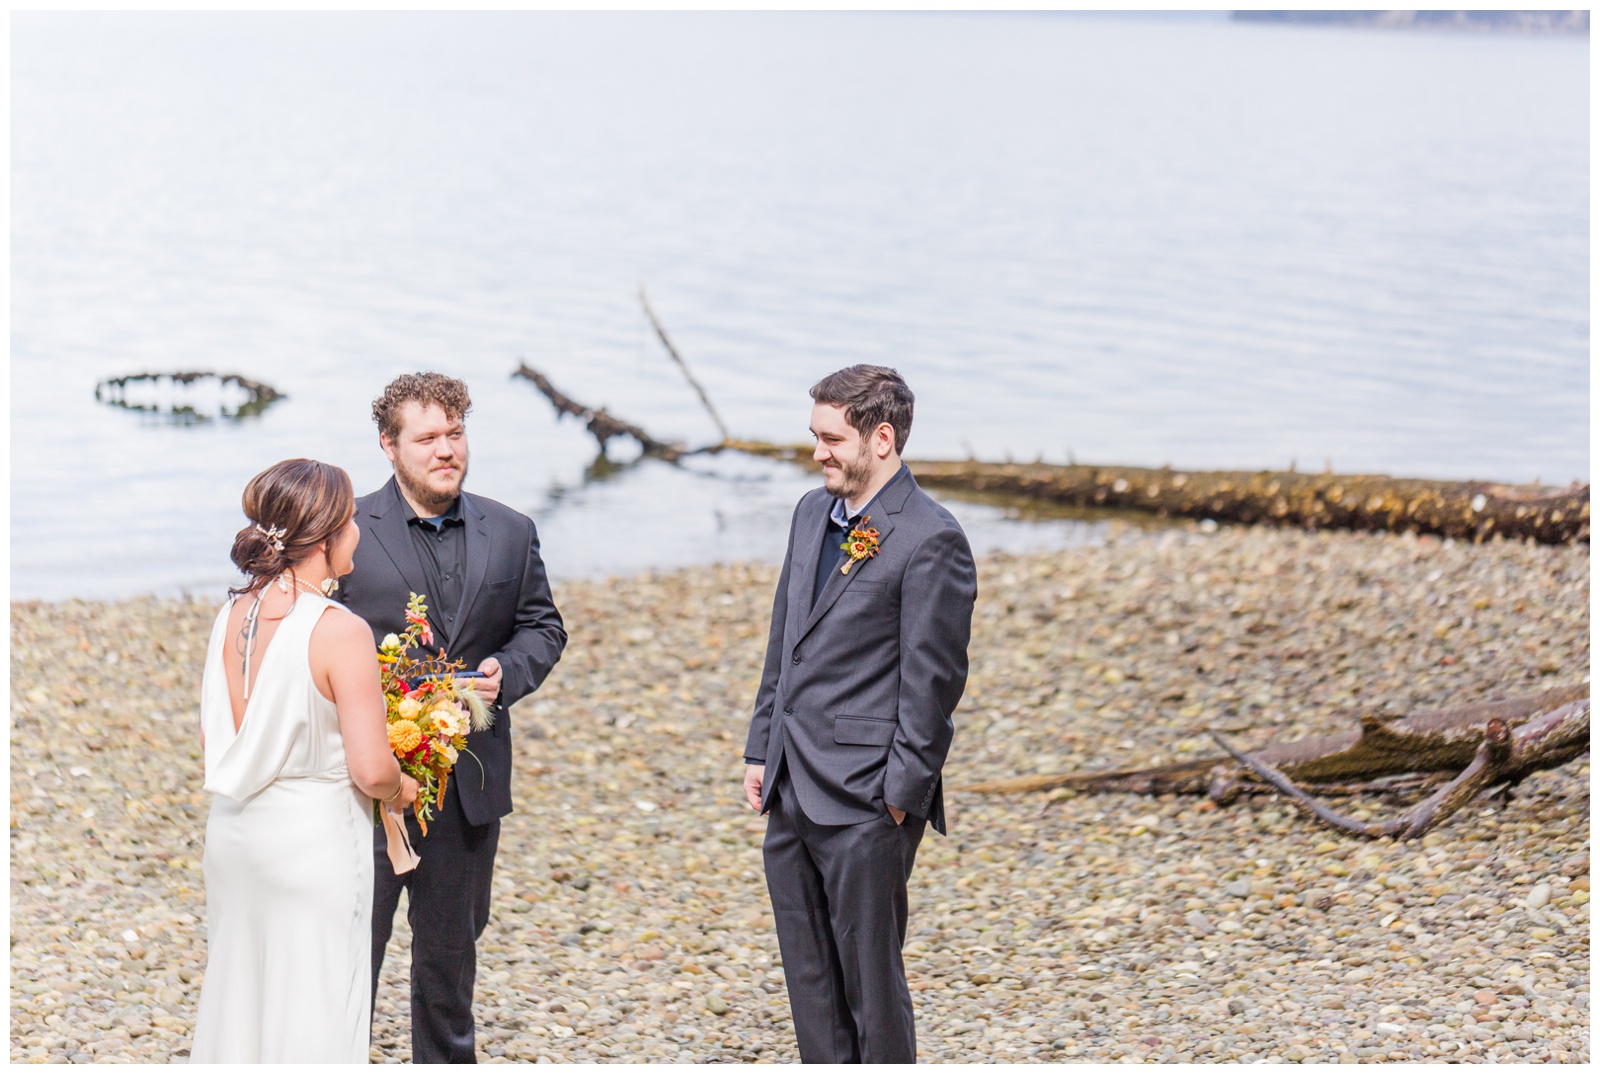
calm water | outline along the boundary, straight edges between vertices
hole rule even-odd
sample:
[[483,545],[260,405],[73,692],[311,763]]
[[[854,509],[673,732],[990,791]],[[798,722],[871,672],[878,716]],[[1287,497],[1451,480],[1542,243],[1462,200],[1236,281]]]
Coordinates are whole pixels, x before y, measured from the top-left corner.
[[[754,459],[641,464],[586,482],[594,443],[509,373],[523,357],[568,391],[675,439],[714,440],[712,426],[651,335],[635,297],[641,284],[737,434],[805,439],[810,382],[857,360],[898,366],[919,395],[910,455],[1077,459],[1186,467],[1287,467],[1556,482],[1589,478],[1588,41],[1265,27],[1216,20],[921,14],[22,15],[12,16],[12,594],[15,599],[217,590],[233,577],[226,558],[244,480],[276,459],[304,454],[344,464],[364,492],[387,477],[367,405],[392,374],[433,367],[467,378],[475,393],[470,486],[537,517],[558,577],[781,555],[792,503],[815,479]],[[214,369],[269,381],[291,398],[242,423],[177,428],[94,403],[99,378],[144,370]],[[979,548],[1045,546],[1096,538],[1096,523],[1015,521],[994,507],[957,508]]]

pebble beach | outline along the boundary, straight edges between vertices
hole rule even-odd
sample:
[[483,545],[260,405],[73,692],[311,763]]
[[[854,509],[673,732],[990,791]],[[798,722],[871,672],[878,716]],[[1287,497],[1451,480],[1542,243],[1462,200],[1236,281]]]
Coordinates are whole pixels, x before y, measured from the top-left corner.
[[[1527,779],[1508,801],[1482,798],[1418,841],[1366,840],[1317,826],[1277,796],[1247,796],[1223,809],[1200,797],[1071,794],[977,795],[962,786],[1015,775],[1121,769],[1215,755],[1210,727],[1243,746],[1352,727],[1359,712],[1402,712],[1515,696],[1588,679],[1590,548],[1474,544],[1416,537],[1185,525],[1153,532],[1116,527],[1104,545],[981,560],[969,682],[945,775],[950,837],[925,836],[913,877],[906,959],[923,1062],[1589,1061],[1589,758]],[[761,864],[762,821],[741,800],[742,752],[778,568],[735,564],[556,587],[571,643],[545,688],[513,709],[516,811],[502,826],[492,920],[478,947],[478,1050],[483,1062],[795,1062],[797,1058]],[[201,665],[218,600],[31,603],[11,606],[11,1061],[16,1062],[186,1062],[206,956],[202,854],[207,809],[195,722]],[[408,1060],[407,930],[399,923],[375,1010],[373,1062]],[[1374,796],[1332,800],[1357,817],[1388,815],[1411,803]]]

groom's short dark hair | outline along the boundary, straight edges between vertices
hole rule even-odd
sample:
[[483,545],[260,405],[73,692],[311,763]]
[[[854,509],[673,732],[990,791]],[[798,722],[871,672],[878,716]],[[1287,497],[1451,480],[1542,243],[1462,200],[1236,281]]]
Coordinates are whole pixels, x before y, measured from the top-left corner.
[[911,428],[914,406],[914,395],[896,370],[887,367],[859,364],[835,372],[825,377],[809,390],[814,402],[843,407],[847,422],[865,438],[882,423],[888,422],[894,430],[896,454],[902,453]]
[[421,372],[401,375],[390,382],[372,405],[372,415],[380,433],[392,441],[400,432],[400,413],[406,403],[415,401],[425,406],[437,404],[451,421],[463,420],[471,407],[470,396],[465,382],[435,372]]

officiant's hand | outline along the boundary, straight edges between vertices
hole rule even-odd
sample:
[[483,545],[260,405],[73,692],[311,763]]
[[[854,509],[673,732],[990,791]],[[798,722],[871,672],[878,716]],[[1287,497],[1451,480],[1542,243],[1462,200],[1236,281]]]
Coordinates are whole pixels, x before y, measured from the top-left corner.
[[493,703],[497,698],[501,688],[503,677],[503,670],[498,660],[490,656],[481,662],[477,670],[483,673],[485,677],[459,680],[459,684],[470,687],[485,703]]

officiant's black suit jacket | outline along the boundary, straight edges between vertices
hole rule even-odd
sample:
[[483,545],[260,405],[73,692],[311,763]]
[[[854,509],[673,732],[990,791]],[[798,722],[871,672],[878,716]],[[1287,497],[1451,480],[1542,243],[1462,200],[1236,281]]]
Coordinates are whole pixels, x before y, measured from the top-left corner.
[[970,547],[958,523],[906,474],[877,496],[865,526],[879,530],[879,555],[856,563],[846,576],[836,568],[812,604],[819,559],[833,497],[823,489],[812,490],[798,503],[775,599],[765,663],[746,746],[746,758],[764,762],[763,807],[785,771],[803,814],[817,825],[850,825],[882,816],[886,804],[925,819],[939,832],[945,832],[941,770],[953,738],[953,712],[965,689],[976,572]]
[[[461,515],[465,522],[465,576],[460,607],[446,610],[430,598],[428,615],[438,649],[473,671],[484,658],[496,657],[504,672],[492,728],[468,734],[468,746],[484,771],[463,754],[452,776],[468,821],[480,826],[512,812],[510,788],[512,757],[509,707],[538,688],[559,659],[568,638],[551,594],[533,521],[495,500],[461,492]],[[403,634],[405,609],[410,592],[425,593],[425,576],[408,527],[403,501],[394,478],[379,490],[358,499],[355,518],[362,532],[351,573],[342,579],[338,597],[371,626],[376,644],[387,633]]]

